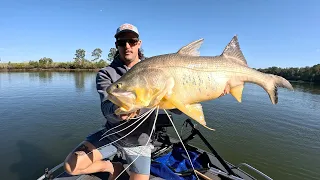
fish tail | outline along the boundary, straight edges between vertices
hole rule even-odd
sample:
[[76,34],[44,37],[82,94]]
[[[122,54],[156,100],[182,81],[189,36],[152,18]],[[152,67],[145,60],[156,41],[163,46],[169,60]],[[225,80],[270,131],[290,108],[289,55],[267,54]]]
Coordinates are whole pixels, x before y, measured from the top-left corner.
[[267,92],[272,103],[273,104],[277,104],[278,102],[278,87],[280,87],[288,89],[293,91],[293,88],[289,81],[284,78],[283,77],[271,74],[265,74],[267,77],[266,81],[264,83],[264,88],[266,92]]

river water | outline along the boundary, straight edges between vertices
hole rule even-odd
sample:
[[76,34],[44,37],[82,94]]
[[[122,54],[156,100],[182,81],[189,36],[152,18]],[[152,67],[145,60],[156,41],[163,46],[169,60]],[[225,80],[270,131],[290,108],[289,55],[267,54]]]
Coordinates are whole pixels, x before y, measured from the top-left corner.
[[[0,155],[1,159],[0,168],[1,179],[35,179],[43,175],[45,167],[51,168],[64,160],[67,154],[91,132],[102,126],[105,121],[100,111],[99,98],[95,88],[95,72],[0,72],[0,132],[1,140]],[[199,126],[206,138],[220,154],[228,161],[235,164],[246,162],[275,179],[320,179],[320,86],[307,83],[292,83],[295,88],[294,92],[279,88],[279,101],[278,105],[272,105],[266,92],[259,86],[252,84],[245,85],[242,103],[238,103],[232,96],[228,95],[216,100],[202,103],[208,126],[216,129],[215,133]],[[175,124],[179,131],[186,116],[185,115],[176,115]],[[194,139],[193,144],[203,148],[203,144]]]

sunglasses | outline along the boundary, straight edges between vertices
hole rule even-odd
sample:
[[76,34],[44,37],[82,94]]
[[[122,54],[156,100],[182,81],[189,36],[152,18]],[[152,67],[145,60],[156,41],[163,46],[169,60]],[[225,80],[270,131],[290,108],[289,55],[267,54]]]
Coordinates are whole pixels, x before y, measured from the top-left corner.
[[116,45],[121,47],[125,47],[127,42],[129,42],[127,43],[131,46],[134,46],[138,43],[139,39],[138,39],[132,38],[134,39],[119,39],[116,41]]

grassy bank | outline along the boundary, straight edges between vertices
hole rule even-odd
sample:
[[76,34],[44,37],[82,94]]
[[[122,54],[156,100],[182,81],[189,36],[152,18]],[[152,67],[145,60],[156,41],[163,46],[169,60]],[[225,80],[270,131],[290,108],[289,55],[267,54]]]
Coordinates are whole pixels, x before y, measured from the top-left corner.
[[89,71],[96,72],[100,69],[99,68],[91,69],[79,69],[81,68],[73,69],[56,68],[45,69],[39,68],[31,68],[29,69],[0,69],[0,72],[40,72],[44,71],[59,72],[66,72],[83,71]]
[[0,71],[4,72],[7,71],[7,72],[14,71],[26,71],[24,72],[31,71],[95,71],[99,69],[108,65],[108,63],[102,60],[98,61],[100,62],[95,62],[85,61],[81,63],[75,62],[60,62],[44,63],[34,62],[30,61],[29,63],[0,63]]

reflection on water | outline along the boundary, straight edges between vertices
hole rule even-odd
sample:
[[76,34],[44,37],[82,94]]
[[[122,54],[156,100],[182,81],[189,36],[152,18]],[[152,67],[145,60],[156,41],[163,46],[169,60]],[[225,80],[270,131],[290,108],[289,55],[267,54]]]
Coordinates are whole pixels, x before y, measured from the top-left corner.
[[85,78],[86,72],[82,72],[82,71],[80,72],[73,72],[75,82],[75,86],[77,90],[82,91],[84,90],[85,86]]
[[297,82],[291,82],[292,85],[295,90],[304,92],[308,92],[308,93],[320,95],[320,84],[311,83]]
[[41,71],[37,72],[29,72],[27,73],[29,77],[29,80],[32,81],[38,81],[38,79],[40,83],[48,83],[52,82],[52,80],[54,72],[48,71]]
[[53,72],[49,71],[42,71],[38,73],[40,82],[45,83],[52,82],[52,80]]

